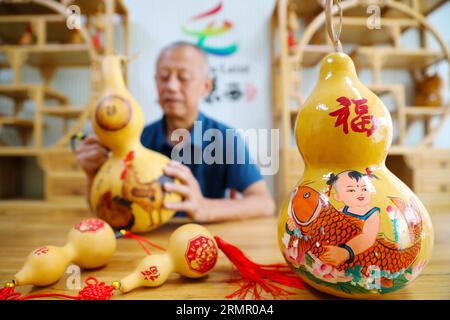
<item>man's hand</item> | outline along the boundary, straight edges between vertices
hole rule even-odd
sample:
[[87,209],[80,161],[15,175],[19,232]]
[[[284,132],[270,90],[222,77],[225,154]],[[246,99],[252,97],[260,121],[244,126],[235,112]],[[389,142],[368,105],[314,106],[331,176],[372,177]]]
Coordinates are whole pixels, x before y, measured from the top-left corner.
[[207,201],[203,196],[198,182],[188,167],[176,161],[170,161],[164,171],[166,175],[174,178],[180,181],[181,184],[169,183],[165,183],[164,186],[165,191],[178,193],[183,196],[183,202],[175,202],[165,203],[165,208],[170,209],[168,210],[182,211],[186,212],[192,219],[198,222],[207,222],[210,220],[206,210],[206,203]]
[[89,179],[93,179],[95,175],[101,166],[107,159],[109,155],[109,150],[101,144],[98,138],[94,135],[88,137],[78,146],[76,150],[77,160],[79,164],[82,169],[86,174]]

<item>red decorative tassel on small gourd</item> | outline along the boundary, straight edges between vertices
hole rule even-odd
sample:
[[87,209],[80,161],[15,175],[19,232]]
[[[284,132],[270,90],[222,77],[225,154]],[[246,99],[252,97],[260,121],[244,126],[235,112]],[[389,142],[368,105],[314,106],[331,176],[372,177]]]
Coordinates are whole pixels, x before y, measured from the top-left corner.
[[238,248],[226,242],[219,237],[215,236],[216,243],[221,250],[227,257],[230,261],[237,269],[242,279],[241,288],[225,298],[232,298],[245,299],[249,293],[252,299],[259,300],[265,298],[260,294],[263,292],[270,294],[274,299],[281,298],[285,298],[293,293],[281,288],[277,284],[293,288],[304,289],[303,281],[291,270],[287,264],[258,264],[252,261]]

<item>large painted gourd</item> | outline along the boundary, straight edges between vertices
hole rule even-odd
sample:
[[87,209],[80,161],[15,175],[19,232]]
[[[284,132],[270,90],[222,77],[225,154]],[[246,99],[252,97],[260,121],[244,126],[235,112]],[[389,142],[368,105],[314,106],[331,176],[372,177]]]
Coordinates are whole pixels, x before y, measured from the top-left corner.
[[359,298],[372,298],[400,289],[412,281],[429,261],[434,237],[432,225],[426,209],[409,188],[385,167],[385,161],[392,139],[392,122],[389,112],[380,99],[359,81],[352,60],[345,53],[331,53],[322,60],[318,83],[312,93],[299,110],[295,130],[297,146],[305,162],[305,173],[282,207],[278,229],[279,246],[287,262],[306,283],[319,290],[337,296]]
[[103,144],[111,150],[111,155],[98,172],[93,182],[90,197],[91,207],[99,217],[105,220],[115,229],[127,228],[134,232],[144,232],[155,228],[166,222],[174,215],[174,211],[165,209],[163,205],[165,201],[176,201],[180,200],[179,194],[163,192],[163,182],[172,180],[163,174],[163,169],[170,160],[163,155],[145,148],[140,142],[140,138],[144,125],[144,118],[141,108],[126,88],[121,71],[121,57],[109,55],[102,58],[102,70],[103,90],[92,115],[93,130]]

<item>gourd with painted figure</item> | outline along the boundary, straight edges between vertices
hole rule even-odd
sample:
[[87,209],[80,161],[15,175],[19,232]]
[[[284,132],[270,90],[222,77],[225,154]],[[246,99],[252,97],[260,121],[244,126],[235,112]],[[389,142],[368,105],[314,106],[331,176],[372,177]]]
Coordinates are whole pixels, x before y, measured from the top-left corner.
[[92,186],[90,197],[91,208],[98,216],[106,221],[115,229],[130,229],[134,232],[144,232],[155,228],[166,222],[174,215],[175,211],[165,209],[163,205],[165,201],[178,201],[182,199],[177,193],[166,193],[163,189],[163,183],[173,179],[164,175],[163,170],[168,163],[170,159],[163,155],[145,148],[140,142],[140,138],[144,125],[144,118],[141,108],[126,88],[121,71],[122,56],[108,55],[102,58],[102,67],[103,90],[93,112],[92,119],[93,130],[103,145],[111,149],[111,155],[96,174]]
[[[392,140],[392,121],[389,111],[380,99],[359,81],[353,62],[349,56],[343,53],[339,37],[340,31],[335,33],[332,18],[332,0],[326,0],[326,12],[327,31],[337,52],[329,54],[322,60],[318,82],[311,94],[300,108],[296,119],[295,132],[297,145],[305,163],[305,172],[281,209],[278,230],[279,245],[285,259],[293,270],[307,283],[318,290],[337,296],[355,298],[373,298],[403,288],[418,276],[430,259],[434,238],[433,228],[428,212],[411,190],[386,167],[385,162]],[[337,0],[338,7],[342,22],[342,11]]]
[[318,83],[309,97],[299,109],[295,130],[297,146],[305,162],[305,173],[282,207],[279,222],[279,245],[287,262],[306,283],[319,290],[337,296],[357,298],[375,297],[404,287],[417,277],[429,260],[433,244],[433,230],[429,215],[415,194],[385,166],[385,161],[392,139],[392,121],[389,112],[380,99],[359,81],[352,60],[346,54],[337,52],[328,55],[322,61]]

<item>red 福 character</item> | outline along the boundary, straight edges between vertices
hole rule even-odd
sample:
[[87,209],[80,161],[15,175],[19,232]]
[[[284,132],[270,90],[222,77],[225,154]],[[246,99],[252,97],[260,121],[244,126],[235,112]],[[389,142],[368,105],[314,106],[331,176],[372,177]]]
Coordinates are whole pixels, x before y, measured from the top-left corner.
[[352,132],[362,133],[366,132],[368,137],[369,137],[373,134],[377,127],[376,123],[376,117],[368,114],[369,112],[367,103],[367,99],[362,98],[360,99],[350,99],[346,97],[342,96],[335,100],[343,107],[328,114],[337,118],[334,126],[337,127],[342,125],[344,133],[348,134],[349,130],[348,125],[348,119],[350,115],[350,107],[353,102],[356,116],[351,120],[350,124]]
[[348,134],[348,119],[350,114],[350,110],[349,108],[351,104],[351,100],[346,97],[339,97],[336,101],[340,103],[343,107],[333,112],[329,113],[330,116],[337,117],[337,119],[335,123],[335,127],[337,127],[341,125],[343,125],[343,130],[345,134]]
[[160,276],[159,272],[156,266],[152,266],[147,269],[148,270],[141,271],[141,273],[145,280],[149,280],[154,281]]
[[369,138],[374,132],[376,128],[375,116],[371,115],[367,115],[368,113],[367,99],[351,99],[355,106],[355,112],[357,117],[353,118],[351,122],[351,127],[354,132],[359,132],[361,133],[366,132]]

